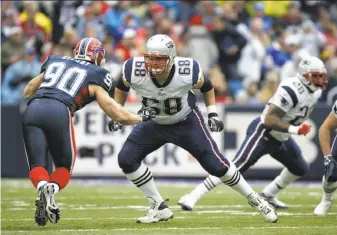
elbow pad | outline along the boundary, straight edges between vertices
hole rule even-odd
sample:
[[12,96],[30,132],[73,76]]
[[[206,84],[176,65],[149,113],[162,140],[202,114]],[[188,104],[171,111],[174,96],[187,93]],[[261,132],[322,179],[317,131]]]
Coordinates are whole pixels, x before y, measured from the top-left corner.
[[206,78],[204,78],[204,82],[201,88],[200,89],[201,92],[204,93],[211,91],[213,88],[213,86],[210,80]]
[[121,90],[127,92],[129,92],[130,88],[130,87],[125,86],[124,81],[123,83],[123,78],[121,77],[118,81],[116,87]]

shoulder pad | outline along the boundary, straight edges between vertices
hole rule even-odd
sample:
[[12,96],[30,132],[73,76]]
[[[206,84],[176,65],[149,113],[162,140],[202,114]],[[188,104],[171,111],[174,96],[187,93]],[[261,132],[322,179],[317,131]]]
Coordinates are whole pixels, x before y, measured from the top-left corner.
[[124,62],[123,67],[123,68],[122,72],[124,77],[129,84],[131,84],[131,78],[133,67],[133,63],[134,59],[133,57]]
[[296,92],[292,88],[291,86],[283,85],[281,87],[290,97],[292,101],[293,105],[294,108],[298,103],[298,98]]
[[193,59],[193,72],[192,76],[193,84],[194,85],[199,82],[200,79],[202,75],[202,72],[199,62]]

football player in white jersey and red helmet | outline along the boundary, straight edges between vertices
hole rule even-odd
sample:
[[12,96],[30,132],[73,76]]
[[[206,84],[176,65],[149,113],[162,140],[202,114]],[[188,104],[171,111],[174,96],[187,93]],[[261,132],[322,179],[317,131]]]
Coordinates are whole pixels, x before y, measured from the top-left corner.
[[[124,105],[130,87],[134,89],[141,98],[143,106],[153,108],[156,112],[156,117],[147,124],[141,124],[136,126],[125,142],[118,156],[119,165],[128,179],[134,183],[144,194],[151,206],[146,215],[137,219],[137,223],[151,223],[168,220],[174,215],[156,188],[150,169],[141,162],[149,154],[167,143],[172,143],[183,148],[196,158],[204,169],[210,174],[219,177],[220,181],[228,185],[248,199],[249,204],[258,210],[267,222],[277,222],[277,216],[273,208],[254,191],[236,169],[235,165],[229,161],[222,155],[207,129],[202,116],[196,104],[196,98],[191,89],[199,89],[203,94],[208,113],[208,125],[211,131],[220,132],[223,128],[223,123],[218,117],[215,104],[214,90],[211,82],[203,76],[199,63],[191,58],[181,57],[176,57],[176,48],[172,39],[166,35],[159,34],[152,37],[147,41],[145,56],[131,58],[124,63],[122,77],[115,89],[115,100],[122,105]],[[117,130],[120,126],[118,122],[112,120],[109,124],[110,130]]]
[[[280,83],[277,91],[268,102],[261,116],[257,118],[249,125],[246,137],[239,149],[233,161],[240,172],[243,173],[258,161],[264,154],[270,154],[273,158],[282,163],[285,167],[277,177],[268,185],[263,189],[261,194],[263,198],[276,208],[288,208],[287,205],[277,199],[276,194],[288,185],[301,177],[309,171],[309,165],[303,158],[300,148],[292,138],[291,135],[305,135],[309,133],[311,128],[307,123],[305,123],[321,95],[322,91],[326,89],[328,81],[327,73],[323,62],[318,57],[309,56],[301,61],[298,68],[297,76],[285,80]],[[222,182],[216,177],[210,175],[199,185],[191,192],[183,196],[178,203],[185,210],[192,210],[195,205],[201,198]]]

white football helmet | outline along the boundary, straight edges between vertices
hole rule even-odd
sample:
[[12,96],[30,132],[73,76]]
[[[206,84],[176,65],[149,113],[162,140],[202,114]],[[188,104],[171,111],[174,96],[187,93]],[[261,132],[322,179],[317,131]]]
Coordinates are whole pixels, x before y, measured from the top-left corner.
[[327,88],[328,80],[327,72],[324,63],[318,58],[313,56],[309,56],[303,59],[302,59],[298,66],[298,75],[302,82],[313,90],[321,89],[324,90]]
[[146,46],[146,53],[144,54],[145,66],[147,71],[154,75],[160,74],[164,72],[169,72],[174,64],[174,59],[176,56],[176,48],[173,40],[169,36],[162,34],[158,34],[153,36],[147,41]]

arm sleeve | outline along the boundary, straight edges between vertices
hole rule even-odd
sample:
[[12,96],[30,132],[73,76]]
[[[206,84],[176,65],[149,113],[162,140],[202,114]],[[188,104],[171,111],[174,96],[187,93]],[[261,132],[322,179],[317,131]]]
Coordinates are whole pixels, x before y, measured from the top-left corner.
[[125,79],[122,75],[119,80],[118,78],[118,81],[116,87],[121,90],[127,92],[129,92],[130,88],[131,87],[127,87],[124,83]]
[[270,103],[275,105],[281,109],[285,112],[287,112],[296,106],[296,102],[294,99],[294,95],[296,96],[295,92],[288,87],[279,87],[272,99],[271,98]]

